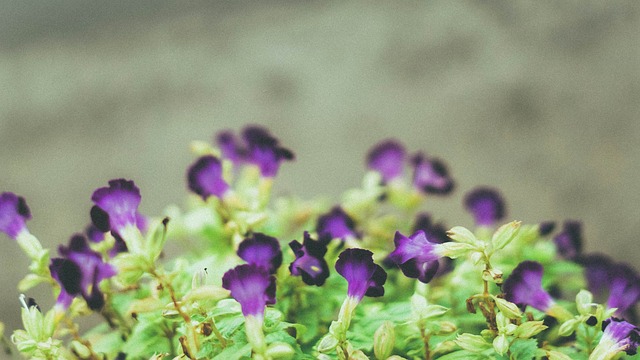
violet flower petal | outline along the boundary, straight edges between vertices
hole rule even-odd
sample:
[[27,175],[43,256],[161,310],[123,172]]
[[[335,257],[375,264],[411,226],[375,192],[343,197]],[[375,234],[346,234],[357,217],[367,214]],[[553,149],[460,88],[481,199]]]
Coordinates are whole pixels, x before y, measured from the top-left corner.
[[353,248],[343,251],[339,256],[335,266],[337,272],[347,280],[348,284],[348,296],[356,299],[359,301],[365,296],[377,297],[384,295],[384,290],[383,286],[386,281],[387,275],[383,269],[373,261],[373,253],[368,250]]
[[235,135],[230,131],[222,131],[217,134],[215,141],[220,149],[223,157],[230,160],[236,165],[241,164],[244,160],[246,156],[246,150],[242,148]]
[[569,259],[575,259],[582,251],[582,224],[577,221],[573,221],[569,220],[564,222],[562,232],[561,232],[553,238],[559,254],[562,258]]
[[316,230],[321,241],[325,242],[332,239],[338,238],[344,241],[348,237],[359,237],[359,234],[355,230],[355,223],[351,217],[341,208],[338,206],[334,206],[330,212],[319,217],[317,221]]
[[609,270],[613,268],[614,263],[608,256],[601,254],[591,254],[587,255],[580,255],[575,261],[584,267],[584,274],[587,284],[588,290],[600,301],[604,301],[606,294],[609,292],[610,280],[611,275]]
[[190,190],[199,195],[205,200],[209,197],[213,195],[220,198],[226,193],[229,188],[229,186],[224,180],[222,176],[222,164],[218,158],[210,155],[200,157],[194,164],[189,167],[187,175],[188,181],[188,186]]
[[609,275],[609,298],[606,305],[610,308],[617,308],[616,314],[622,315],[628,310],[632,308],[640,299],[640,277],[634,269],[625,264],[617,264],[610,268]]
[[265,306],[269,304],[275,304],[275,277],[269,274],[264,268],[251,264],[244,264],[235,267],[224,274],[222,280],[222,286],[231,292],[231,296],[240,303],[244,316],[255,316],[259,318],[263,318]]
[[539,235],[543,237],[549,235],[554,230],[556,225],[555,222],[551,221],[544,221],[546,222],[541,222],[539,225]]
[[257,126],[248,126],[242,132],[242,136],[247,146],[247,161],[256,165],[260,168],[262,176],[267,177],[272,177],[276,176],[281,162],[287,160],[293,160],[294,156],[291,151],[279,145],[279,141],[274,137],[264,128]]
[[270,273],[274,274],[282,263],[282,253],[279,242],[276,238],[260,233],[255,233],[249,237],[244,239],[239,245],[237,252],[238,256],[247,262],[247,263],[256,265],[265,269]]
[[405,275],[411,278],[415,278],[424,283],[428,283],[433,277],[438,269],[440,256],[435,253],[435,244],[429,241],[426,236],[424,231],[420,230],[409,237],[403,235],[399,232],[395,233],[394,243],[396,248],[388,257],[398,265]]
[[367,156],[367,167],[372,170],[376,171],[381,174],[384,182],[388,182],[403,175],[404,163],[406,152],[402,144],[394,140],[386,140],[373,147],[369,152]]
[[486,226],[490,227],[494,225],[505,217],[505,203],[502,197],[498,191],[494,189],[486,187],[480,187],[468,193],[465,197],[464,203],[465,207],[473,216],[477,226]]
[[31,219],[31,213],[23,197],[15,195],[14,193],[9,192],[0,193],[0,231],[6,234],[10,237],[14,239],[23,231],[27,230],[26,225],[26,221]]
[[614,343],[616,347],[620,349],[619,351],[624,351],[629,355],[635,355],[637,351],[638,346],[640,346],[640,329],[632,324],[620,319],[613,317],[603,321],[602,325],[603,335],[600,343],[605,343],[610,342]]
[[[104,213],[108,214],[109,226],[110,229],[119,233],[125,227],[135,225],[138,213],[137,210],[141,200],[139,189],[135,185],[133,181],[128,181],[123,179],[109,180],[109,186],[97,189],[92,196],[92,200]],[[95,225],[100,228],[99,224]]]
[[540,263],[532,261],[524,261],[519,264],[512,272],[510,276],[503,283],[502,289],[505,294],[505,299],[518,305],[523,306],[527,305],[544,312],[554,304],[554,302],[550,295],[541,287],[541,282],[543,271],[543,267]]
[[303,244],[295,240],[291,241],[289,245],[293,252],[296,258],[289,266],[290,271],[293,276],[301,276],[303,281],[307,284],[319,286],[323,285],[329,275],[329,269],[326,260],[323,258],[327,251],[327,247],[324,243],[312,239],[309,233],[305,230]]
[[446,166],[441,160],[428,158],[423,154],[419,153],[412,158],[412,163],[414,167],[413,184],[416,188],[426,193],[433,194],[439,194],[444,195],[450,193],[453,189],[454,183],[449,174]]

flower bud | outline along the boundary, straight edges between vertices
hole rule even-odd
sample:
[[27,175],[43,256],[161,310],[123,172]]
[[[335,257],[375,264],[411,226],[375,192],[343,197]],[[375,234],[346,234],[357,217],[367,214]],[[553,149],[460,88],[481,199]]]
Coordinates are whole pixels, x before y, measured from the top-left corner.
[[376,358],[381,360],[386,359],[390,356],[392,352],[395,345],[395,332],[393,323],[389,321],[385,321],[374,333],[374,342],[373,347]]
[[508,351],[509,347],[509,342],[505,334],[501,334],[495,338],[493,342],[493,347],[498,354],[502,355]]
[[192,281],[192,287],[191,285],[192,290],[194,290],[206,284],[206,280],[207,276],[206,268],[197,271],[193,274]]
[[520,310],[517,305],[504,299],[496,297],[493,297],[494,301],[495,301],[496,305],[500,311],[505,316],[510,319],[517,319],[521,318],[522,314]]
[[318,344],[317,349],[318,352],[323,353],[327,353],[333,351],[333,349],[335,349],[338,344],[338,339],[333,336],[334,335],[328,334],[322,338]]
[[267,348],[266,352],[267,358],[276,359],[282,359],[284,360],[293,359],[295,355],[294,349],[288,344],[280,342],[277,342],[272,344]]
[[565,354],[558,351],[553,350],[549,350],[546,354],[549,360],[572,360],[571,357]]
[[564,336],[568,336],[572,334],[576,329],[579,326],[580,322],[579,320],[574,318],[575,319],[570,319],[564,322],[560,327],[558,331],[559,335]]
[[355,350],[349,354],[349,359],[356,360],[369,360],[369,358],[360,350]]
[[521,221],[514,221],[500,227],[494,234],[491,241],[493,246],[493,250],[499,250],[503,248],[511,242],[518,234],[520,229]]
[[455,340],[456,344],[465,350],[473,352],[480,352],[485,350],[491,347],[491,344],[486,341],[482,336],[466,333],[458,335],[458,336]]
[[454,241],[459,243],[463,243],[476,246],[480,242],[471,231],[461,226],[457,226],[447,231],[447,235]]
[[525,338],[530,338],[536,335],[542,331],[548,328],[547,326],[543,324],[543,321],[529,321],[523,323],[519,325],[514,334],[516,337]]

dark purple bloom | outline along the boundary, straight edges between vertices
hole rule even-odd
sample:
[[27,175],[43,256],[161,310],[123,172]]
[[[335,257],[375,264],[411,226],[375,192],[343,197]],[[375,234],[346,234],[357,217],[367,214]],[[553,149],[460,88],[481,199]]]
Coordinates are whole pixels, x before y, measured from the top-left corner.
[[287,160],[293,160],[294,156],[291,151],[279,145],[279,141],[274,137],[264,128],[257,126],[250,126],[243,129],[242,136],[247,146],[246,159],[247,161],[256,165],[260,168],[262,176],[267,177],[272,177],[276,176],[278,170],[281,162]]
[[222,286],[231,292],[231,296],[240,303],[244,316],[254,316],[259,318],[263,318],[265,306],[269,304],[275,304],[276,286],[275,277],[269,274],[264,268],[251,264],[243,264],[235,267],[224,274],[222,280]]
[[218,133],[216,137],[216,141],[221,151],[223,157],[230,160],[235,164],[239,164],[243,162],[246,155],[246,150],[239,144],[238,140],[234,134],[230,131],[223,131]]
[[280,265],[282,264],[282,253],[279,242],[276,238],[260,233],[254,233],[249,237],[244,239],[239,245],[237,252],[238,256],[247,262],[265,269],[270,273],[275,273]]
[[309,285],[322,286],[329,275],[329,269],[326,260],[323,258],[327,251],[327,247],[324,243],[312,239],[307,231],[305,230],[303,244],[295,240],[291,241],[289,245],[296,257],[289,267],[291,274],[295,276],[301,276],[303,281]]
[[541,283],[543,271],[543,267],[540,263],[532,261],[524,261],[519,264],[512,272],[510,276],[503,283],[502,289],[505,294],[505,299],[523,307],[527,305],[539,310],[545,312],[555,303],[549,294],[542,288]]
[[367,167],[372,170],[376,171],[381,174],[384,182],[388,182],[402,175],[403,174],[404,162],[406,156],[406,152],[402,144],[394,140],[386,140],[373,147],[368,154],[367,159]]
[[640,344],[640,329],[632,324],[622,320],[613,317],[603,321],[602,325],[603,335],[598,346],[603,344],[611,354],[614,354],[621,351],[625,351],[628,355],[635,355]]
[[588,289],[596,298],[602,301],[605,299],[609,289],[611,270],[615,264],[613,262],[608,256],[600,254],[591,254],[587,255],[581,255],[575,261],[584,267],[584,273]]
[[96,243],[103,241],[105,238],[105,232],[99,229],[92,223],[92,224],[88,225],[85,230],[85,233],[88,239],[89,240]]
[[94,216],[99,211],[92,209],[91,213],[93,222],[101,231],[106,227],[104,216],[105,213],[108,221],[108,229],[120,233],[126,227],[136,225],[138,214],[137,210],[141,200],[139,189],[135,185],[133,181],[129,181],[122,179],[108,181],[110,186],[97,189],[92,196],[92,200],[101,212],[102,218]]
[[426,193],[435,194],[449,194],[453,189],[454,184],[449,174],[446,166],[443,162],[437,159],[432,159],[427,157],[421,153],[417,153],[412,159],[412,163],[414,166],[413,183],[415,187]]
[[338,206],[334,206],[330,212],[319,217],[317,223],[316,230],[318,234],[319,238],[322,242],[327,242],[333,239],[338,238],[344,240],[349,237],[359,237],[359,234],[355,230],[355,223],[351,217],[341,208]]
[[563,224],[563,230],[553,238],[560,256],[566,259],[575,259],[582,251],[582,224],[577,221],[565,221]]
[[606,305],[610,308],[617,308],[616,313],[621,315],[632,308],[640,299],[640,277],[634,269],[625,264],[617,264],[610,268],[609,289],[609,298]]
[[104,263],[100,254],[90,249],[86,239],[83,235],[76,234],[72,237],[68,246],[59,246],[59,252],[62,257],[52,259],[49,267],[53,278],[61,285],[61,292],[56,303],[68,307],[73,297],[80,295],[85,299],[89,307],[94,310],[100,309],[104,303],[104,298],[99,288],[99,283],[103,280],[115,275],[117,270],[109,264]]
[[224,180],[222,176],[222,164],[218,158],[210,155],[200,157],[194,164],[189,167],[187,176],[188,180],[188,186],[190,190],[199,195],[205,200],[210,196],[213,195],[221,199],[230,187]]
[[550,234],[555,228],[555,222],[551,221],[540,222],[538,229],[539,229],[539,235],[544,237],[545,236]]
[[31,213],[23,197],[15,195],[14,193],[6,192],[0,194],[0,231],[6,234],[10,237],[14,239],[23,231],[28,231],[26,227],[26,221],[31,219]]
[[481,226],[493,226],[505,217],[505,204],[503,198],[497,190],[486,187],[480,187],[468,193],[465,197],[464,204],[466,209],[473,215],[476,225]]
[[415,278],[424,283],[428,283],[434,276],[438,270],[440,257],[436,252],[436,244],[429,241],[426,236],[424,231],[420,230],[409,237],[405,236],[396,231],[394,241],[396,248],[389,256],[392,261],[399,266],[403,273],[408,277]]
[[357,248],[351,248],[343,251],[339,256],[335,266],[337,272],[347,280],[348,284],[348,296],[360,301],[364,296],[379,297],[384,295],[384,283],[386,282],[387,274],[380,266],[374,263],[373,258],[373,254],[371,251]]

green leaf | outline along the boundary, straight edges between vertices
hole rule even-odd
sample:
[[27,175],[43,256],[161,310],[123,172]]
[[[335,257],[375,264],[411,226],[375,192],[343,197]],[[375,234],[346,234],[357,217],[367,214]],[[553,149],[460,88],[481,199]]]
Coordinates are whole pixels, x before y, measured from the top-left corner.
[[537,343],[537,339],[516,339],[511,345],[510,350],[511,354],[511,358],[515,360],[529,360],[535,358],[536,353],[538,349]]

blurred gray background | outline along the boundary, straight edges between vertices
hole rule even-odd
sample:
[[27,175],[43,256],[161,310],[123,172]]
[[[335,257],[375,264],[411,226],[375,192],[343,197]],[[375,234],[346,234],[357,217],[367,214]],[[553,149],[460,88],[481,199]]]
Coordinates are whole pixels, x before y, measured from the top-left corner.
[[[194,160],[187,147],[192,139],[207,140],[217,131],[250,123],[264,124],[297,154],[297,162],[284,165],[277,179],[277,191],[306,197],[327,194],[335,200],[344,189],[358,185],[364,172],[364,154],[375,142],[392,136],[404,142],[411,151],[423,150],[446,160],[459,186],[450,198],[433,200],[428,208],[449,224],[472,225],[471,218],[460,209],[463,194],[478,184],[500,187],[508,201],[509,218],[527,221],[583,219],[587,251],[604,251],[618,259],[640,266],[640,146],[640,9],[637,1],[516,1],[410,2],[358,1],[336,2],[298,1],[137,1],[26,0],[3,2],[0,14],[0,191],[13,191],[26,198],[34,216],[28,228],[52,249],[88,224],[91,192],[115,177],[135,179],[143,194],[142,213],[159,214],[167,204],[183,204],[185,168]],[[17,282],[27,273],[27,260],[11,240],[2,235],[0,318],[7,323],[8,332],[19,326]],[[30,293],[47,307],[53,302],[48,288]]]

